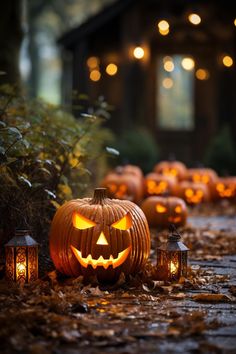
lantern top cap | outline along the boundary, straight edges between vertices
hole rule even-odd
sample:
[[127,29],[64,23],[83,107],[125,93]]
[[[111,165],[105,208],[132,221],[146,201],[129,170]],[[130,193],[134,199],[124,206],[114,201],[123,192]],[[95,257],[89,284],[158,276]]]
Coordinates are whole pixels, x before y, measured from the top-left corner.
[[15,231],[15,235],[5,246],[15,247],[28,246],[38,246],[38,244],[29,234],[29,230],[24,229],[26,230],[20,229],[22,230],[17,230]]
[[168,237],[168,241],[171,242],[177,242],[181,239],[181,235],[178,232],[174,224],[170,224],[169,229],[170,233]]
[[189,249],[180,241],[181,237],[176,228],[172,223],[169,228],[170,232],[167,242],[164,243],[157,249],[169,252],[176,251],[188,251]]

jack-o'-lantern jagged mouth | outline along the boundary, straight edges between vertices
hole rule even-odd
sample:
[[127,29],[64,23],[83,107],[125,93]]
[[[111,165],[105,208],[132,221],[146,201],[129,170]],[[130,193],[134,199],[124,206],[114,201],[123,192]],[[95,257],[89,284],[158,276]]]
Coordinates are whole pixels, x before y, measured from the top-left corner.
[[99,266],[104,267],[102,268],[106,269],[111,265],[114,269],[124,263],[128,256],[130,252],[131,248],[131,246],[120,252],[118,254],[117,258],[114,258],[111,254],[109,258],[110,259],[104,259],[102,255],[97,259],[92,258],[91,254],[90,254],[86,257],[82,257],[82,253],[77,249],[73,246],[71,244],[71,248],[75,256],[81,265],[86,268],[90,265],[95,269]]

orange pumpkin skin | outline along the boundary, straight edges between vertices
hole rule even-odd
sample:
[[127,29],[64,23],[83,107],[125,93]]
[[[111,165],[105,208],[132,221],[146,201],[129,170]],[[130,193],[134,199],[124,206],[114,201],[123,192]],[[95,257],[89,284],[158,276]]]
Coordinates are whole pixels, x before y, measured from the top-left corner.
[[236,196],[236,177],[232,177],[234,176],[230,177],[222,177],[217,180],[214,185],[214,189],[213,194],[215,199],[228,199],[230,200],[235,198]]
[[175,194],[176,188],[176,179],[175,177],[162,175],[155,173],[148,173],[150,174],[146,175],[144,184],[145,194],[146,196],[159,195],[171,195]]
[[203,183],[207,185],[209,189],[210,195],[212,197],[213,197],[214,191],[214,187],[218,177],[217,173],[212,169],[208,168],[197,168],[193,169],[188,169],[187,174],[187,179],[190,181],[197,183]]
[[210,200],[210,196],[208,188],[205,184],[201,183],[197,183],[185,181],[184,181],[180,183],[179,183],[176,195],[181,198],[184,199],[187,204],[191,205],[195,205],[199,204],[203,202],[207,202]]
[[124,174],[129,174],[134,175],[141,179],[142,181],[143,177],[143,173],[141,169],[137,166],[133,165],[127,165],[123,166],[118,166],[115,170],[116,172]]
[[187,207],[185,203],[182,199],[175,197],[168,197],[152,196],[144,200],[141,206],[142,209],[147,218],[148,222],[151,227],[167,227],[171,224],[178,226],[184,225],[186,223],[187,213]]
[[108,197],[113,198],[124,200],[129,200],[135,203],[139,204],[142,199],[143,195],[143,184],[141,180],[136,176],[131,174],[109,173],[104,179],[101,183],[101,187],[107,188],[107,193]]
[[162,161],[154,166],[154,172],[155,172],[159,174],[168,175],[176,177],[179,180],[183,180],[186,178],[187,170],[186,166],[181,162],[179,161]]
[[[57,270],[66,275],[75,277],[83,275],[86,282],[92,276],[97,276],[98,281],[102,283],[112,282],[116,281],[122,271],[125,275],[132,274],[136,274],[144,265],[150,253],[150,236],[149,229],[146,218],[141,209],[136,205],[129,201],[107,199],[105,194],[106,190],[102,188],[95,189],[94,198],[77,199],[69,201],[59,208],[54,217],[51,225],[50,236],[50,251],[51,257]],[[123,228],[119,225],[125,217],[129,222],[123,223]],[[81,223],[80,218],[82,217],[87,222]]]

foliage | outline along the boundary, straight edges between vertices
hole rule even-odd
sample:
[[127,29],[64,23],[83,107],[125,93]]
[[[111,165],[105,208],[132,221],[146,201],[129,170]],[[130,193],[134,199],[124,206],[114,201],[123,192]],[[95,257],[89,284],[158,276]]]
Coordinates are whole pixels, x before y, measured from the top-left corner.
[[[80,118],[76,119],[69,113],[56,106],[50,105],[38,100],[28,101],[24,96],[17,96],[11,87],[3,87],[0,92],[0,213],[1,217],[0,224],[0,229],[12,231],[14,227],[31,227],[39,233],[43,232],[56,208],[63,202],[74,197],[82,196],[88,189],[91,176],[96,176],[98,164],[105,165],[104,142],[111,141],[112,137],[110,131],[102,127],[103,120],[103,110],[99,108],[99,116],[96,115],[97,109],[93,109],[93,114],[81,114]],[[93,183],[96,183],[96,177],[93,177]]]
[[235,156],[236,152],[236,148],[234,145],[233,139],[230,130],[229,126],[225,125],[219,132],[212,140],[209,144],[205,155],[204,162],[207,166],[214,168],[218,173],[222,175],[229,174],[235,174],[236,172]]
[[154,165],[158,159],[159,154],[159,150],[157,145],[152,135],[148,131],[143,128],[127,131],[121,136],[117,139],[114,145],[120,153],[120,155],[118,159],[121,164],[125,163],[129,163],[137,165],[143,169],[144,173],[146,173],[151,171]]

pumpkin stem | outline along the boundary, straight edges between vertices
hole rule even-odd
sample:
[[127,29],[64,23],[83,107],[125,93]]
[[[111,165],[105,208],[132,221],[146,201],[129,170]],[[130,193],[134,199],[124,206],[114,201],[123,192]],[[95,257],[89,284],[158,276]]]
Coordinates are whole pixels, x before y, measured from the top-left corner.
[[105,188],[96,188],[94,191],[94,195],[92,201],[91,199],[91,204],[99,204],[103,205],[105,202],[107,198],[107,189]]

